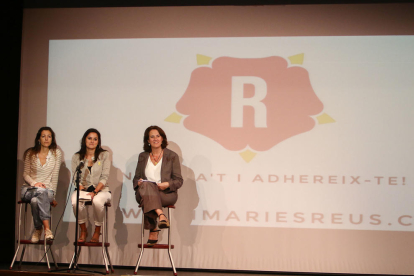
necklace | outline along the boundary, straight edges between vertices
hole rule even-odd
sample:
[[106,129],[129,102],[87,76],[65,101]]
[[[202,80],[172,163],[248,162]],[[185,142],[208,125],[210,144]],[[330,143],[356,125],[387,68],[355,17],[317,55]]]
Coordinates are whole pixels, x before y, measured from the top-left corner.
[[152,160],[155,166],[156,165],[157,165],[159,161],[160,160],[162,155],[163,155],[163,150],[159,155],[157,159],[155,159],[155,157],[151,151]]

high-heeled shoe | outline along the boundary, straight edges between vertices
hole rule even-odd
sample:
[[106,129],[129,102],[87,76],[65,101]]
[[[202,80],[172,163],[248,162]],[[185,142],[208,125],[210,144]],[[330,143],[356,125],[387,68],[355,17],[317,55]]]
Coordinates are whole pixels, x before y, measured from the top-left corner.
[[[153,247],[156,243],[157,245],[158,240],[159,239],[155,240],[148,239],[147,242],[147,246],[149,247]],[[158,232],[162,230],[158,229],[156,230],[150,230],[150,233]]]
[[88,235],[88,232],[86,231],[82,232],[84,231],[81,231],[78,241],[79,243],[83,243],[85,242]]
[[99,235],[97,239],[96,239],[92,237],[90,241],[90,243],[98,243],[100,238],[100,235],[103,233],[99,233]]
[[[159,228],[162,229],[169,228],[170,226],[170,224],[166,216],[162,213],[158,215],[159,219],[160,219],[158,225]],[[165,220],[161,220],[161,217],[159,216],[163,215],[166,219]]]

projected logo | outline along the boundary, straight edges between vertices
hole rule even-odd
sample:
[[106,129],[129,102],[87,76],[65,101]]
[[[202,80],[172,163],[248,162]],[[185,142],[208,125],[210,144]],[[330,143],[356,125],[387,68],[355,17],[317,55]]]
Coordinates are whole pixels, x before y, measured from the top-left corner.
[[[274,56],[263,58],[243,58],[221,57],[217,58],[209,65],[212,58],[197,54],[197,63],[201,66],[193,70],[189,84],[183,96],[176,104],[176,112],[167,117],[165,121],[179,123],[184,116],[183,124],[187,129],[198,133],[212,139],[227,149],[233,151],[238,151],[247,163],[255,156],[257,151],[266,151],[283,141],[291,137],[311,130],[315,127],[316,121],[320,123],[330,123],[334,121],[328,114],[320,114],[323,110],[323,104],[316,95],[311,85],[308,71],[299,65],[303,64],[304,55],[300,54],[288,58],[290,63],[282,57]],[[319,114],[316,120],[312,117]]]

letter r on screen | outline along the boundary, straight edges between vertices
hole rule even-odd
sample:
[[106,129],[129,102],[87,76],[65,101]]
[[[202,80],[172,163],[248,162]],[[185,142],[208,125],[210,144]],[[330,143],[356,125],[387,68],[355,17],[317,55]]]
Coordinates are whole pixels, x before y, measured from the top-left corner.
[[[243,127],[243,106],[249,106],[253,107],[254,111],[254,121],[255,127],[260,128],[267,128],[267,110],[265,104],[261,101],[266,97],[267,91],[267,85],[264,79],[254,76],[232,76],[231,113],[231,127],[238,128]],[[244,84],[250,84],[254,86],[254,96],[250,98],[244,98]]]

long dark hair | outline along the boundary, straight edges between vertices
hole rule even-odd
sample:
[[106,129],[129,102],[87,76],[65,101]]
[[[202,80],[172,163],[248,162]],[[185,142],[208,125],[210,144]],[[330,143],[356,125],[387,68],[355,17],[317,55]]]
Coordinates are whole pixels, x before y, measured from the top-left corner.
[[96,133],[98,136],[98,144],[95,150],[93,163],[94,162],[95,163],[99,158],[100,153],[107,151],[101,148],[101,137],[100,133],[97,129],[91,128],[90,127],[84,134],[81,141],[81,146],[80,150],[75,154],[79,154],[79,160],[83,160],[85,158],[86,152],[86,143],[85,141],[87,136],[91,133]]
[[41,127],[38,131],[34,140],[34,146],[27,149],[24,153],[24,158],[26,158],[27,154],[29,154],[29,158],[31,158],[35,155],[39,153],[41,149],[40,138],[43,131],[47,131],[51,132],[52,136],[52,141],[49,147],[50,150],[52,150],[52,152],[55,156],[56,153],[57,145],[54,131],[49,127],[45,126],[46,127]]
[[143,148],[145,152],[151,152],[151,147],[148,142],[149,138],[149,134],[151,130],[155,130],[154,129],[158,131],[163,140],[161,145],[162,149],[165,149],[167,147],[168,143],[168,141],[165,132],[159,127],[154,125],[147,128],[144,133],[143,142],[144,145]]

